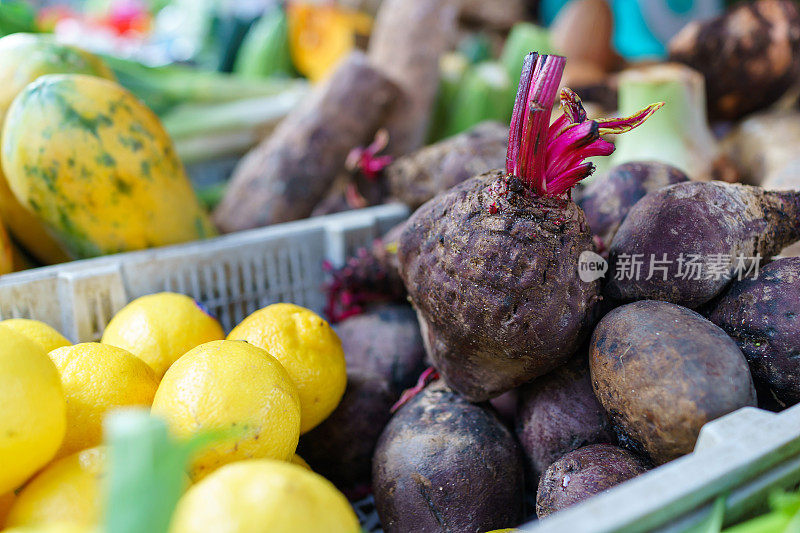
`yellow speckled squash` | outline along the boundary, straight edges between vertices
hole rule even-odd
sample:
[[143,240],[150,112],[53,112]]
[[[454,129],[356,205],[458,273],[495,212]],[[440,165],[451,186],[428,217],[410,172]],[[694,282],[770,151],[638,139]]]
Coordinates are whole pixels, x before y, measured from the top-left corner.
[[[57,43],[50,35],[19,33],[0,38],[0,122],[0,126],[13,99],[31,82],[44,74],[67,73],[87,74],[114,80],[113,73],[98,56],[77,48]],[[17,200],[8,186],[6,179],[0,170],[0,216],[16,239],[29,253],[43,263],[54,263],[66,261],[69,257],[68,253],[43,225],[34,214],[24,208]]]
[[190,241],[212,236],[215,232],[207,215],[199,203],[170,140],[155,114],[129,92],[114,82],[88,75],[55,74],[42,76],[25,88],[14,100],[6,117],[2,139],[2,165],[11,189],[22,204],[42,219],[74,257],[82,258]]

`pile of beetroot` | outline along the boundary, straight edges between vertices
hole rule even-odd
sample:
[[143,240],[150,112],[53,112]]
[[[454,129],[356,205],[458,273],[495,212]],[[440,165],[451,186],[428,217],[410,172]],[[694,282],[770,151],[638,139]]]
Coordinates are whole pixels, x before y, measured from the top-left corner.
[[[800,401],[800,258],[775,258],[785,246],[800,240],[800,192],[775,192],[752,186],[693,181],[669,165],[645,161],[621,165],[600,176],[573,201],[572,188],[595,170],[587,158],[610,155],[615,147],[602,136],[621,135],[645,122],[662,104],[656,103],[625,119],[590,119],[576,94],[559,86],[566,59],[533,53],[526,57],[509,135],[505,168],[476,175],[430,198],[403,224],[332,276],[329,307],[348,357],[349,383],[342,404],[330,419],[302,439],[300,453],[313,467],[356,498],[372,490],[383,529],[388,533],[438,531],[480,532],[517,526],[532,518],[533,509],[526,508],[526,494],[535,493],[535,515],[546,516],[692,451],[702,425],[742,407],[759,405],[779,409]],[[603,278],[583,280],[578,267],[589,251],[592,258],[606,257],[609,269]],[[559,95],[562,114],[551,121],[552,110]]]

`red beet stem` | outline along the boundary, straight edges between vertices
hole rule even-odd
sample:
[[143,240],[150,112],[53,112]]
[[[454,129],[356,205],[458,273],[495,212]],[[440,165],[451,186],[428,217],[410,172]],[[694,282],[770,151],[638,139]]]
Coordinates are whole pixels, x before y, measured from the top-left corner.
[[418,394],[429,384],[440,378],[438,371],[433,367],[428,367],[420,376],[416,385],[413,387],[404,391],[399,399],[391,408],[391,412],[394,413]]
[[546,194],[546,152],[551,114],[566,61],[565,57],[550,55],[541,55],[532,51],[525,59],[511,121],[506,171],[518,177],[538,194]]
[[629,117],[593,120],[589,119],[578,95],[565,87],[561,92],[561,103],[564,113],[550,125],[550,119],[566,59],[560,56],[544,55],[532,52],[525,59],[510,126],[506,166],[507,173],[518,177],[533,191],[540,196],[552,196],[569,195],[571,188],[594,171],[594,165],[583,161],[588,157],[609,156],[614,150],[614,145],[602,139],[600,135],[625,133],[643,124],[664,102],[652,104]]

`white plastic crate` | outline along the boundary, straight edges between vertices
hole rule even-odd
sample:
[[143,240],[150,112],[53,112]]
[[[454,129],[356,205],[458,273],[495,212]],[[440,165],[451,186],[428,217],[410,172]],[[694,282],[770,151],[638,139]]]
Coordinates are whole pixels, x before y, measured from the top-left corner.
[[[21,317],[43,320],[61,331],[74,342],[97,341],[112,315],[133,298],[166,290],[187,294],[206,305],[219,318],[227,331],[253,311],[276,301],[289,301],[321,312],[325,302],[321,289],[325,276],[321,263],[326,259],[339,266],[360,247],[366,246],[409,215],[403,205],[387,205],[233,234],[201,242],[68,263],[0,277],[0,319]],[[523,527],[521,531],[540,533],[580,533],[664,531],[681,532],[703,520],[718,494],[729,494],[726,517],[734,520],[742,517],[760,503],[769,489],[793,486],[800,482],[800,405],[777,414],[747,407],[704,426],[695,452],[645,474],[573,508]],[[366,531],[381,531],[370,497],[355,505]]]
[[43,321],[60,330],[73,342],[97,341],[113,314],[135,297],[162,291],[174,291],[189,295],[201,302],[219,318],[224,328],[229,330],[253,311],[277,301],[289,301],[320,312],[325,303],[321,288],[324,281],[323,260],[339,265],[359,247],[366,246],[408,216],[408,209],[399,203],[232,234],[205,241],[62,264],[0,277],[0,318],[31,318]]

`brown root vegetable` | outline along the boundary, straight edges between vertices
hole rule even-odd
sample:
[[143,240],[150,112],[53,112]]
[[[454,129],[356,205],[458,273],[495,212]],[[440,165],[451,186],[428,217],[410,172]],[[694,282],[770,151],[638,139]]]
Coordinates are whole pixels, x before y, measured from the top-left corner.
[[325,270],[329,272],[330,278],[323,287],[327,297],[325,312],[329,320],[335,323],[362,312],[369,304],[405,301],[407,292],[399,274],[397,254],[397,243],[405,223],[402,223],[392,229],[380,239],[376,239],[370,248],[360,248],[355,256],[348,258],[345,265],[339,268],[335,268],[327,262],[323,265]]
[[755,382],[763,388],[770,390],[782,401],[789,404],[800,402],[800,258],[793,257],[776,260],[763,267],[757,276],[735,281],[714,307],[709,318],[737,342],[748,361]]
[[619,300],[635,300],[644,299],[663,300],[694,308],[709,301],[723,290],[735,274],[750,269],[757,255],[768,258],[776,254],[784,247],[800,239],[800,192],[766,191],[758,187],[712,182],[690,182],[676,184],[648,194],[632,208],[618,230],[610,247],[609,262],[611,277],[606,286],[607,295]]
[[309,102],[297,107],[278,127],[273,134],[244,158],[235,169],[225,197],[214,213],[214,220],[221,230],[228,232],[253,228],[307,217],[328,191],[336,177],[343,172],[347,155],[353,147],[368,144],[402,94],[399,88],[377,69],[371,66],[362,52],[354,52],[342,62],[327,82],[316,90]]
[[741,3],[726,13],[711,20],[691,22],[670,41],[669,48],[671,60],[685,63],[705,75],[709,115],[715,119],[736,119],[746,114],[766,107],[779,99],[800,77],[800,5],[790,0],[762,0]]
[[461,0],[459,16],[462,21],[471,26],[476,26],[484,30],[508,30],[516,23],[526,18],[526,0]]
[[616,166],[590,183],[584,190],[578,203],[583,210],[592,233],[606,246],[610,245],[616,232],[632,207],[648,193],[673,184],[690,180],[682,171],[670,165],[653,161],[626,163]]
[[438,194],[472,177],[505,166],[508,136],[508,127],[491,121],[477,125],[468,131],[399,158],[385,169],[385,178],[388,182],[390,194],[413,209],[417,208]]
[[617,308],[603,318],[593,333],[589,354],[592,383],[596,396],[620,434],[620,442],[646,452],[656,464],[662,464],[692,451],[701,428],[706,423],[742,407],[756,405],[755,391],[746,360],[738,346],[723,330],[693,311],[670,303],[653,301],[640,301]]
[[350,210],[363,208],[383,203],[386,195],[384,185],[377,181],[373,181],[359,175],[354,176],[346,174],[338,177],[323,199],[316,205],[310,216],[314,217],[328,215]]
[[385,533],[458,531],[477,533],[520,524],[523,517],[523,464],[521,454],[512,434],[497,418],[488,406],[471,404],[440,381],[429,386],[398,411],[387,426],[378,443],[373,461],[373,487],[376,507]]
[[624,449],[608,444],[596,444],[577,449],[565,455],[550,465],[539,481],[536,502],[537,517],[542,518],[583,501],[647,471],[649,466],[644,460]]
[[564,455],[583,446],[599,443],[615,442],[614,434],[603,410],[595,397],[589,374],[588,364],[584,352],[568,364],[544,376],[521,388],[516,425],[517,437],[524,450],[532,472],[539,477],[551,464]]
[[[605,0],[572,0],[560,11],[550,26],[550,37],[553,48],[573,61],[586,65],[591,65],[603,72],[610,70],[618,60],[612,45],[612,36],[614,27],[613,15],[609,3]],[[576,84],[570,84],[574,88]]]
[[404,390],[413,386],[425,367],[425,351],[416,314],[408,304],[388,304],[368,308],[364,313],[351,317],[335,326],[336,331],[342,342],[348,368],[376,374],[387,380],[390,385],[395,401]]
[[[377,15],[371,38],[368,52],[371,63],[381,70],[405,91],[405,99],[394,110],[386,125],[389,132],[389,152],[394,155],[407,154],[423,145],[429,124],[439,84],[439,60],[452,46],[456,33],[457,2],[453,0],[384,0]],[[350,147],[364,145],[358,142]]]
[[390,410],[395,400],[395,395],[389,383],[383,376],[349,369],[347,387],[340,403],[334,412],[320,425],[302,436],[297,452],[309,463],[314,470],[343,490],[357,489],[370,483],[372,464],[372,456],[377,442],[385,426],[391,418]]
[[405,225],[398,251],[400,273],[417,311],[429,355],[445,381],[471,401],[485,401],[560,366],[576,351],[588,329],[598,297],[598,281],[582,282],[576,268],[580,254],[594,247],[581,209],[569,198],[569,190],[595,168],[582,160],[591,155],[609,155],[615,147],[600,137],[604,133],[628,131],[645,121],[660,105],[651,105],[628,119],[589,120],[577,96],[567,89],[561,91],[564,114],[550,125],[550,116],[565,62],[563,57],[531,54],[526,58],[511,124],[506,169],[493,171],[466,181],[430,200],[416,211]]

